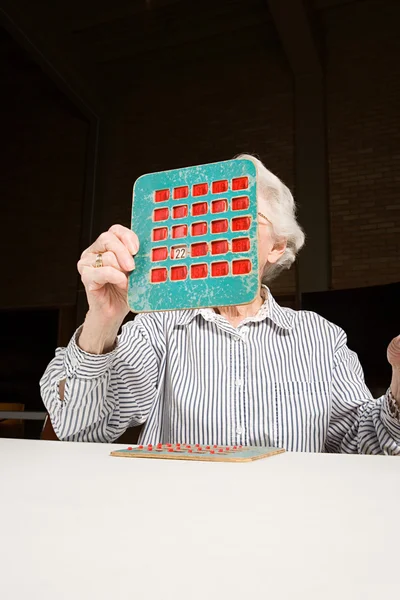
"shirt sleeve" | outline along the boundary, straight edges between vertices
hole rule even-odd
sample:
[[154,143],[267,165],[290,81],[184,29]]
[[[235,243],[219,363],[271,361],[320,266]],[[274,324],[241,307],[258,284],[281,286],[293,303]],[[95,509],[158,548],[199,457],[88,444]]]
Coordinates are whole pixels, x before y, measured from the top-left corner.
[[340,329],[336,345],[332,386],[332,404],[330,424],[325,448],[329,452],[400,455],[400,421],[392,414],[388,392],[377,400],[373,398],[365,383],[362,367],[356,354],[347,347],[347,338],[345,332]]
[[[135,320],[124,325],[114,350],[104,355],[92,355],[80,349],[76,342],[80,329],[75,334],[66,348],[57,348],[55,357],[48,366],[40,382],[42,398],[47,409],[56,435],[60,440],[112,442],[130,426],[145,423],[157,393],[160,365],[165,344],[156,318],[152,318],[147,315],[138,315]],[[59,382],[65,380],[64,400],[61,400],[59,393]]]

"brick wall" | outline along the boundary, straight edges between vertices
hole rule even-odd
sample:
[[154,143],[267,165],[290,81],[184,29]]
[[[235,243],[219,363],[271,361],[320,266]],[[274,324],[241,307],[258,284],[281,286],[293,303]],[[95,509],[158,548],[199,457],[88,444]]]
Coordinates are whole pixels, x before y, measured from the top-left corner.
[[400,44],[399,28],[400,16],[400,3],[396,0],[366,0],[327,10],[323,16],[327,51],[327,94],[331,227],[332,237],[332,284],[334,289],[340,289],[390,283],[400,281]]

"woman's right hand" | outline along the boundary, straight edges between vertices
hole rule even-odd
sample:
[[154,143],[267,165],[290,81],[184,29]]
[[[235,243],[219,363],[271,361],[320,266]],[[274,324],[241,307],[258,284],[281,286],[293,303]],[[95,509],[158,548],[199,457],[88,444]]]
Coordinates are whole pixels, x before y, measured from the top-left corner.
[[[92,322],[96,321],[100,327],[107,328],[111,330],[118,329],[129,311],[127,300],[128,275],[135,267],[133,255],[137,254],[139,247],[139,240],[135,233],[121,225],[114,225],[106,232],[102,233],[92,245],[83,252],[77,266],[86,291],[89,308],[87,320],[90,315]],[[100,253],[103,267],[95,267],[96,257]]]

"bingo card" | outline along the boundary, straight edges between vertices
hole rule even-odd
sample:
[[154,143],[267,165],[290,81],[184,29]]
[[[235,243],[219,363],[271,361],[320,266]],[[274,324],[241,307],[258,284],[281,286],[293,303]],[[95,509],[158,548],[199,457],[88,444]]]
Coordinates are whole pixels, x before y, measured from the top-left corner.
[[165,444],[159,443],[154,445],[150,444],[146,445],[141,445],[111,452],[111,456],[135,458],[145,458],[206,461],[211,462],[249,462],[279,454],[284,452],[284,449],[271,447],[257,446],[246,447],[240,446],[227,446],[192,444],[177,443],[173,444],[169,443]]
[[135,183],[133,193],[132,216],[132,228],[139,236],[140,248],[135,258],[135,269],[129,277],[128,300],[131,310],[135,312],[159,311],[245,304],[253,301],[258,293],[259,284],[258,267],[257,190],[256,167],[252,161],[245,159],[236,159],[210,164],[143,175]]

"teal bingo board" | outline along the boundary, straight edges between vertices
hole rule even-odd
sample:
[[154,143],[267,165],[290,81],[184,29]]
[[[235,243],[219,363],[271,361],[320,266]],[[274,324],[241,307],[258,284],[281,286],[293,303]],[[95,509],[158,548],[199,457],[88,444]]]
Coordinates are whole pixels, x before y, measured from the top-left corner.
[[128,298],[130,309],[135,312],[159,311],[245,304],[254,301],[259,289],[258,265],[257,190],[256,167],[251,160],[239,159],[143,175],[135,183],[133,191],[132,218],[132,229],[139,236],[140,248],[135,258],[135,269],[129,277]]

